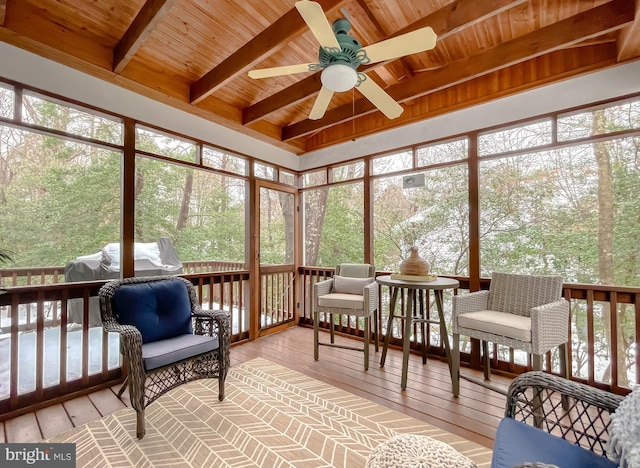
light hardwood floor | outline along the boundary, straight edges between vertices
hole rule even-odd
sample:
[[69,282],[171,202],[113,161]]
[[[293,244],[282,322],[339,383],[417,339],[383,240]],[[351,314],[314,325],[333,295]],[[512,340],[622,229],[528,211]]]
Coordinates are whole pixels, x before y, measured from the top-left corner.
[[[231,364],[235,366],[257,357],[261,357],[439,427],[488,447],[492,447],[497,425],[504,412],[505,399],[502,395],[461,379],[461,397],[452,397],[449,372],[446,363],[430,358],[424,366],[419,355],[411,354],[409,362],[408,386],[405,392],[400,390],[402,354],[400,350],[390,349],[384,369],[379,367],[381,352],[375,353],[372,344],[370,366],[367,372],[363,371],[363,353],[335,348],[321,347],[319,361],[313,360],[313,332],[311,328],[296,327],[270,335],[254,341],[233,346],[231,350]],[[14,418],[0,423],[0,442],[37,442],[102,417],[129,406],[126,391],[121,402],[115,394],[119,387],[113,387]],[[493,382],[505,389],[511,380],[495,376]],[[463,369],[463,372],[481,377],[481,373]],[[338,342],[350,343],[351,339],[337,337]]]

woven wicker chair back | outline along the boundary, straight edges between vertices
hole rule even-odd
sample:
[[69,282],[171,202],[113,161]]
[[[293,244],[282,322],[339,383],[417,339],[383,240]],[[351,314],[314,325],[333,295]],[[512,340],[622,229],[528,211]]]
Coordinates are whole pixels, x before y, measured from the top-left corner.
[[375,276],[375,266],[368,264],[359,264],[343,263],[338,265],[337,265],[335,273],[337,275],[346,277],[363,278],[369,278]]
[[562,298],[562,289],[563,281],[561,276],[544,276],[522,275],[493,272],[491,278],[488,302],[488,309],[523,316],[529,316],[531,308],[557,301]]

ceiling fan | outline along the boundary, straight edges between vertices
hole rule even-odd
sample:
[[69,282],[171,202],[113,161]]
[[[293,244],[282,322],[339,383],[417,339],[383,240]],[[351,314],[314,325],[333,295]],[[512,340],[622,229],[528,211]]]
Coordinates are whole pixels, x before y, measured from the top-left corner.
[[323,117],[334,93],[346,91],[355,87],[389,119],[397,118],[403,111],[403,107],[365,74],[357,71],[359,65],[384,61],[432,49],[436,44],[436,35],[430,27],[426,27],[364,47],[353,37],[348,34],[352,24],[346,19],[340,18],[330,25],[319,3],[307,0],[302,0],[295,3],[296,8],[309,28],[320,44],[318,59],[318,63],[309,63],[253,70],[249,71],[249,77],[257,79],[322,70],[321,77],[322,86],[308,118],[315,120]]

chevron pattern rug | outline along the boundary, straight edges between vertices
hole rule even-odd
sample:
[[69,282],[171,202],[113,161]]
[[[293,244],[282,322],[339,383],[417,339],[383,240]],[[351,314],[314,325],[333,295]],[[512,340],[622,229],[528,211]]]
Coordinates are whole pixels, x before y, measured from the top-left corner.
[[199,380],[182,386],[164,395],[146,409],[147,435],[139,442],[135,436],[135,411],[128,408],[55,437],[49,442],[71,442],[76,444],[77,467],[222,467],[305,467],[327,466],[355,468],[365,466],[367,458],[376,446],[396,435],[405,433],[426,435],[449,444],[475,462],[478,467],[489,467],[491,458],[491,450],[420,421],[266,360],[258,358],[231,369],[226,381],[226,397],[223,402],[217,400],[217,380]]

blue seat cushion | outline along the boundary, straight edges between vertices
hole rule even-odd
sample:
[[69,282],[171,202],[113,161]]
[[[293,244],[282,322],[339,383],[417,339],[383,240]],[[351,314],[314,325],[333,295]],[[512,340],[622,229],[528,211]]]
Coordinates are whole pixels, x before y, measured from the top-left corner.
[[161,367],[208,352],[218,349],[219,345],[218,338],[206,336],[189,334],[185,334],[163,340],[143,344],[142,349],[142,357],[144,366],[147,371]]
[[148,343],[184,334],[192,333],[191,304],[186,285],[182,280],[175,278],[165,280],[142,283],[121,285],[113,295],[112,306],[115,315],[120,324],[134,325],[141,332],[143,343]]
[[510,468],[516,465],[538,462],[557,466],[561,468],[614,468],[618,466],[608,459],[537,428],[511,418],[505,417],[500,423],[496,432],[491,468]]

